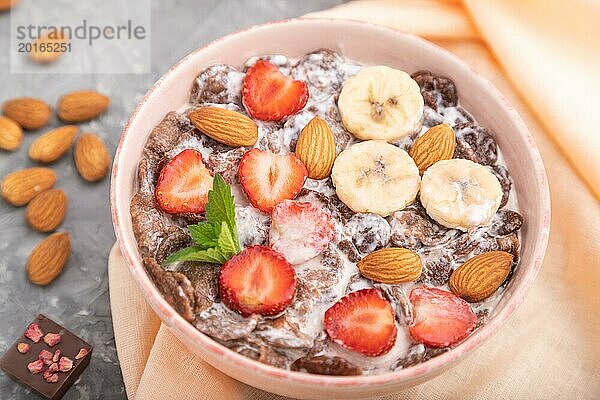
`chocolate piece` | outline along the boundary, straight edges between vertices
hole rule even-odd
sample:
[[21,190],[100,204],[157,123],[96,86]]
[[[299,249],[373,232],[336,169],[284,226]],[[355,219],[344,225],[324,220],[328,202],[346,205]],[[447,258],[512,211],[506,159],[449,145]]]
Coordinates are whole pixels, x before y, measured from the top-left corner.
[[[92,350],[90,345],[60,325],[40,314],[32,323],[36,323],[44,334],[52,333],[61,335],[61,341],[52,349],[43,341],[34,342],[23,334],[17,340],[5,353],[0,360],[0,368],[17,381],[30,388],[46,399],[56,400],[61,398],[80,376],[90,362]],[[60,368],[52,368],[52,361],[53,351],[60,349]],[[39,357],[40,353],[45,354],[47,351],[50,355],[50,366],[46,365]],[[33,363],[41,364],[41,370],[34,374],[27,367]],[[24,354],[18,351],[18,346],[23,343],[28,344],[31,350]],[[83,348],[88,352],[84,356],[76,358]]]

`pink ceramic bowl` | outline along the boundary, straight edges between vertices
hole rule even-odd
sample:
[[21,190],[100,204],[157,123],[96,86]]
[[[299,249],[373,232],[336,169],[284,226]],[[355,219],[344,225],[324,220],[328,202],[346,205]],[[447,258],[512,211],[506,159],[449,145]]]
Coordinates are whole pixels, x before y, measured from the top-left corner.
[[[523,301],[541,266],[549,234],[550,204],[546,175],[536,144],[518,114],[497,89],[455,56],[420,38],[375,25],[338,20],[305,19],[266,24],[227,36],[193,52],[175,65],[153,86],[138,106],[124,130],[115,158],[112,175],[111,196],[113,223],[120,248],[137,283],[158,316],[190,349],[215,367],[234,378],[253,386],[283,395],[304,398],[356,398],[392,393],[425,381],[445,371],[495,334]],[[143,268],[132,229],[129,203],[135,189],[136,169],[148,134],[167,112],[181,108],[187,102],[194,77],[205,67],[214,63],[225,63],[239,66],[250,56],[266,54],[284,54],[288,56],[298,56],[319,48],[328,48],[339,51],[350,58],[366,64],[382,64],[410,71],[426,69],[451,77],[459,88],[461,102],[481,123],[495,133],[515,183],[521,210],[526,222],[523,228],[521,261],[501,301],[486,324],[455,348],[426,362],[406,369],[375,376],[344,377],[322,376],[283,370],[254,361],[226,348],[200,332],[182,318],[165,300],[155,287]]]

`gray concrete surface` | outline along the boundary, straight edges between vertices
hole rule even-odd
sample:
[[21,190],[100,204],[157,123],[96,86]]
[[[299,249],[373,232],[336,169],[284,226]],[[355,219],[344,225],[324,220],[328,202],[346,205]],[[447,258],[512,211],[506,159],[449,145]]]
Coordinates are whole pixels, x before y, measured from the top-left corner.
[[[5,351],[34,316],[42,312],[84,338],[95,346],[92,362],[80,380],[66,395],[65,399],[126,399],[114,342],[108,293],[107,258],[109,250],[115,240],[110,215],[108,178],[96,184],[86,183],[77,175],[70,153],[51,166],[59,176],[58,187],[67,191],[70,201],[67,218],[59,229],[70,232],[72,239],[72,254],[62,275],[48,287],[37,287],[28,282],[24,268],[29,252],[45,236],[32,230],[24,223],[24,209],[13,207],[0,200],[0,354]],[[123,126],[137,103],[149,87],[174,63],[189,52],[211,40],[253,24],[292,17],[338,4],[343,0],[152,0],[151,46],[152,50],[151,73],[144,75],[87,75],[9,74],[9,57],[6,52],[0,57],[0,103],[14,96],[37,96],[53,104],[61,94],[70,90],[93,88],[111,95],[112,103],[108,112],[98,120],[82,124],[81,129],[94,132],[103,137],[113,155]],[[26,155],[28,146],[40,133],[27,133],[21,150],[14,153],[0,152],[0,177],[16,169],[35,165]],[[32,393],[0,372],[0,400],[14,400],[36,398]],[[0,50],[9,47],[10,20],[8,13],[0,14]],[[54,120],[51,126],[59,126],[58,121]]]

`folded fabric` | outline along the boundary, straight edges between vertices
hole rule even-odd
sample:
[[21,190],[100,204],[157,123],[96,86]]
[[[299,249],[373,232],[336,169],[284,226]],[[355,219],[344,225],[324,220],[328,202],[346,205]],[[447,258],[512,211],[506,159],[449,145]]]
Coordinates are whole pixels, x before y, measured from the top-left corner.
[[450,0],[362,0],[347,3],[326,11],[308,14],[307,17],[327,17],[360,20],[380,24],[436,40],[482,39],[505,71],[507,76],[558,145],[595,195],[600,201],[600,168],[596,165],[600,157],[600,141],[595,114],[600,90],[600,25],[597,20],[600,15],[600,2],[585,0],[560,1],[534,0],[464,0],[464,4]]
[[[495,398],[594,399],[600,392],[600,294],[600,207],[589,188],[600,198],[600,169],[592,162],[599,159],[600,134],[592,130],[593,106],[597,103],[591,95],[600,92],[598,85],[600,24],[591,27],[590,21],[598,14],[597,5],[590,1],[553,2],[508,0],[466,1],[465,8],[457,1],[364,0],[350,3],[316,15],[368,20],[425,36],[458,55],[496,85],[518,110],[536,139],[547,169],[551,190],[553,215],[550,242],[542,271],[524,303],[503,329],[462,363],[435,379],[384,399],[482,399]],[[143,298],[116,246],[109,257],[110,296],[117,349],[129,399],[284,399],[236,381],[218,371],[193,354],[161,323]]]

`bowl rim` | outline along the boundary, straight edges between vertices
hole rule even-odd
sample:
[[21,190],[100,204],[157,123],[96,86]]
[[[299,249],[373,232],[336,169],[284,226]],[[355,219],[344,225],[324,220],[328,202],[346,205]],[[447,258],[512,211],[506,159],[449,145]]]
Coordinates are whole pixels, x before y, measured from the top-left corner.
[[[153,309],[167,326],[216,355],[245,369],[274,378],[280,378],[300,384],[317,385],[332,387],[353,387],[392,384],[398,382],[414,380],[453,364],[492,337],[505,323],[523,301],[541,268],[548,241],[550,225],[550,199],[548,182],[542,159],[534,139],[516,110],[494,85],[457,56],[435,44],[415,35],[392,28],[361,21],[330,18],[316,18],[311,17],[286,19],[255,25],[224,36],[210,42],[192,51],[177,62],[155,82],[135,108],[124,128],[115,154],[111,178],[110,200],[111,204],[111,213],[115,234],[122,254],[138,286]],[[119,161],[122,156],[123,144],[132,124],[140,115],[144,106],[154,91],[162,85],[166,78],[196,54],[221,42],[249,31],[288,24],[310,24],[315,23],[332,23],[384,31],[404,37],[430,49],[451,60],[460,68],[466,70],[489,89],[489,94],[499,100],[508,112],[519,133],[530,144],[528,151],[534,162],[536,179],[542,190],[540,194],[542,218],[542,230],[533,251],[534,259],[527,272],[503,308],[475,332],[450,350],[419,364],[398,370],[375,375],[363,375],[346,377],[314,374],[287,370],[265,364],[242,355],[222,345],[198,330],[178,313],[166,300],[148,276],[139,258],[126,247],[121,222],[125,218],[131,218],[128,212],[126,216],[117,206],[117,178],[119,174]]]

